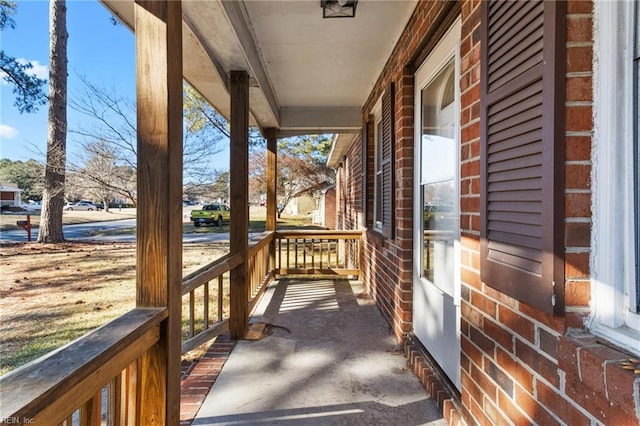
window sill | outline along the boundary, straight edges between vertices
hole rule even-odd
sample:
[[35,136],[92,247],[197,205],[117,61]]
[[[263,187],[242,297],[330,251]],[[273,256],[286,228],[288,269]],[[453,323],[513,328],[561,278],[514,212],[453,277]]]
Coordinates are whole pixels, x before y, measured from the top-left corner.
[[574,329],[569,329],[567,333],[559,338],[558,355],[558,367],[566,373],[565,392],[572,399],[584,407],[602,422],[609,423],[614,419],[638,422],[640,414],[640,402],[638,398],[639,388],[633,384],[640,379],[640,374],[634,372],[633,366],[640,369],[640,362],[629,352],[613,345],[604,339],[582,330]]

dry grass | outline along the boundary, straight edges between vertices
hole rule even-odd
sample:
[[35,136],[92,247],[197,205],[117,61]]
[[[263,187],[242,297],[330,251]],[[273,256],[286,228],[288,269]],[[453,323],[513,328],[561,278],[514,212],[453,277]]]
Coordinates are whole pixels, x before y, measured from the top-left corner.
[[[56,245],[38,244],[17,244],[0,247],[0,263],[2,270],[0,281],[0,375],[7,372],[71,341],[135,307],[135,243],[65,243]],[[184,275],[223,255],[227,247],[210,243],[198,243],[183,246]]]
[[[0,376],[81,336],[132,309],[135,305],[135,243],[66,242],[61,244],[18,243],[0,246],[0,360]],[[228,252],[227,243],[196,243],[183,245],[183,276]],[[135,218],[135,208],[109,212],[64,212],[64,224]],[[284,217],[278,220],[278,228],[293,228],[309,225],[309,217]],[[264,208],[251,208],[251,221],[255,226],[252,230],[264,229]],[[0,228],[5,229],[25,216],[0,215]],[[212,320],[217,316],[216,302],[217,286],[212,285],[210,291],[212,301],[210,313]],[[196,332],[203,327],[201,310],[202,300],[197,300]],[[183,313],[183,337],[188,329],[188,312]],[[228,305],[228,277],[225,277],[225,310]],[[228,226],[205,228],[210,231],[228,231]],[[32,215],[32,219],[37,226],[39,217]],[[183,308],[186,302],[188,311],[188,297],[183,297]],[[183,221],[189,222],[186,210]]]

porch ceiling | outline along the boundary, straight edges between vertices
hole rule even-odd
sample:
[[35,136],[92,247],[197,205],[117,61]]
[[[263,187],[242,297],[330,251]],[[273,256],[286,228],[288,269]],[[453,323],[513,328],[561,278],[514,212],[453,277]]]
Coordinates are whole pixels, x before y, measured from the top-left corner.
[[[316,133],[353,133],[361,127],[362,107],[409,18],[417,0],[359,0],[355,18],[323,19],[319,0],[183,0],[183,26],[184,78],[228,119],[230,111],[228,77],[230,71],[246,70],[251,78],[250,103],[252,122],[262,128],[276,127],[280,137],[297,134]],[[103,4],[132,29],[134,20],[133,0],[102,0]]]

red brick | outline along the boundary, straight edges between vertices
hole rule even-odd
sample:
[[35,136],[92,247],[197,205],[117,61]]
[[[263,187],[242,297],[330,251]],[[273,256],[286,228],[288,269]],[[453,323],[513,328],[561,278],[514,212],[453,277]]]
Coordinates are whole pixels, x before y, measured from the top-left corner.
[[579,281],[567,280],[565,283],[565,302],[566,306],[576,306],[585,307],[589,306],[590,301],[591,297],[590,288],[590,281]]
[[472,364],[471,369],[471,377],[478,385],[482,389],[482,393],[486,396],[492,401],[496,401],[496,392],[497,386],[483,370],[479,368]]
[[565,166],[565,188],[570,189],[584,189],[582,190],[590,189],[591,185],[591,175],[590,177],[591,169],[591,165],[586,165],[569,164]]
[[530,393],[526,392],[516,385],[516,404],[537,424],[548,426],[561,424],[553,418],[546,408],[533,398]]
[[623,369],[619,362],[608,362],[605,367],[607,390],[607,394],[611,402],[625,410],[630,414],[634,414],[635,405],[634,398],[634,382],[637,376],[634,374],[633,370]]
[[591,17],[584,17],[569,17],[567,20],[566,36],[567,42],[589,42],[593,40],[593,34],[592,21]]
[[520,311],[524,314],[529,316],[535,320],[544,324],[551,328],[559,333],[563,333],[566,328],[564,318],[555,316],[539,311],[538,309],[531,307],[524,303],[520,303]]
[[477,273],[463,267],[461,270],[461,282],[479,290],[481,289],[481,283],[479,275]]
[[500,345],[509,352],[513,352],[513,335],[505,329],[501,327],[496,323],[485,318],[482,329],[486,335]]
[[558,386],[559,382],[557,365],[537,351],[518,339],[516,339],[516,356],[518,360],[544,378],[555,386]]
[[593,51],[592,46],[572,46],[567,48],[567,57],[566,72],[585,72],[592,71]]
[[495,343],[481,332],[480,330],[470,325],[470,340],[478,347],[492,358],[493,358],[495,349]]
[[557,351],[558,337],[553,334],[548,332],[542,328],[538,328],[538,334],[539,346],[542,350],[553,358],[557,358]]
[[565,136],[565,156],[567,161],[587,161],[591,159],[591,137],[587,136]]
[[507,374],[495,363],[489,359],[484,360],[485,367],[485,371],[498,386],[503,391],[508,395],[513,397],[514,393],[514,382],[512,378]]
[[533,393],[533,375],[517,362],[513,356],[500,348],[497,349],[496,359],[500,367],[508,374],[515,379],[518,384],[530,393]]
[[568,374],[578,376],[578,348],[596,343],[595,337],[585,332],[580,332],[579,334],[567,336],[568,335],[560,336],[558,343],[558,367]]
[[590,388],[598,393],[605,394],[604,371],[605,373],[604,365],[605,361],[620,361],[628,358],[625,354],[603,345],[584,347],[579,351],[580,369],[580,376],[585,385],[589,386]]
[[485,413],[489,418],[494,425],[504,425],[509,423],[506,418],[502,413],[498,411],[496,406],[485,397],[484,404],[484,409]]
[[591,76],[582,76],[578,77],[566,77],[566,86],[565,91],[566,101],[589,101],[593,100],[593,82]]
[[589,131],[593,129],[593,125],[592,106],[574,106],[567,106],[566,109],[565,119],[566,119],[565,127],[567,131]]
[[608,425],[636,425],[638,421],[637,417],[633,414],[629,414],[629,412],[617,405],[611,404],[605,399],[605,394],[593,390],[577,377],[573,376],[567,376],[566,385],[566,390],[567,396],[581,406],[602,423]]
[[568,401],[564,396],[559,394],[557,390],[549,387],[544,383],[538,380],[537,384],[538,400],[548,408],[562,420],[568,424],[573,425],[586,425],[590,424],[590,420]]
[[514,331],[515,333],[532,342],[534,341],[534,324],[514,311],[503,306],[499,306],[499,314],[498,318],[500,322],[510,329]]
[[488,296],[493,298],[497,300],[501,303],[512,309],[516,309],[517,301],[509,296],[491,287],[487,286],[485,288],[485,292]]
[[498,392],[498,405],[508,418],[512,422],[517,426],[527,426],[531,425],[531,421],[522,413],[514,402],[512,398],[508,397],[505,393],[500,390]]
[[591,195],[588,193],[566,193],[565,196],[565,213],[566,217],[591,217]]
[[483,359],[482,352],[472,344],[470,340],[465,336],[461,336],[461,349],[462,353],[466,355],[470,360],[472,362],[481,368],[482,368]]
[[591,224],[587,222],[571,222],[565,224],[565,246],[570,247],[579,247],[586,248],[590,247],[591,229]]
[[567,279],[574,278],[588,278],[590,275],[590,253],[565,253],[565,276]]
[[471,405],[470,410],[474,421],[481,425],[490,425],[492,424],[484,412],[484,410],[475,400],[471,399],[470,401]]
[[588,0],[569,0],[567,3],[567,12],[571,14],[583,13],[584,14],[593,12],[593,2]]
[[476,291],[471,291],[471,304],[482,311],[486,314],[493,318],[497,317],[496,316],[496,302],[493,301],[487,298],[480,292]]

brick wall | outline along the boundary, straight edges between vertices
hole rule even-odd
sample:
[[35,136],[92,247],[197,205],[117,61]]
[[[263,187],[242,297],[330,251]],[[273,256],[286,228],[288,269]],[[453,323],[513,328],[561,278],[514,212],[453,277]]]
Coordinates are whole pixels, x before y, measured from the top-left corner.
[[[480,1],[468,0],[461,4],[462,27],[461,48],[461,182],[461,368],[462,389],[457,403],[441,406],[459,408],[460,415],[446,414],[451,425],[463,420],[470,424],[640,424],[640,377],[628,368],[634,361],[627,352],[583,331],[590,301],[591,173],[593,54],[593,5],[591,1],[569,1],[567,5],[565,163],[565,316],[555,317],[542,313],[485,285],[480,278],[480,39]],[[444,2],[420,2],[364,107],[363,118],[367,116],[391,80],[396,84],[396,129],[395,160],[396,232],[393,240],[385,239],[370,228],[365,237],[364,280],[398,338],[406,342],[410,341],[412,300],[413,120],[413,77],[406,67],[425,37]],[[360,227],[356,216],[361,213],[360,180],[344,180],[350,188],[346,203],[358,209],[345,208],[344,226]],[[421,356],[419,350],[409,349],[410,364],[429,389],[433,388],[435,369],[430,368],[429,355]],[[350,176],[355,177],[359,166],[360,143],[359,139],[347,154],[350,160]]]

